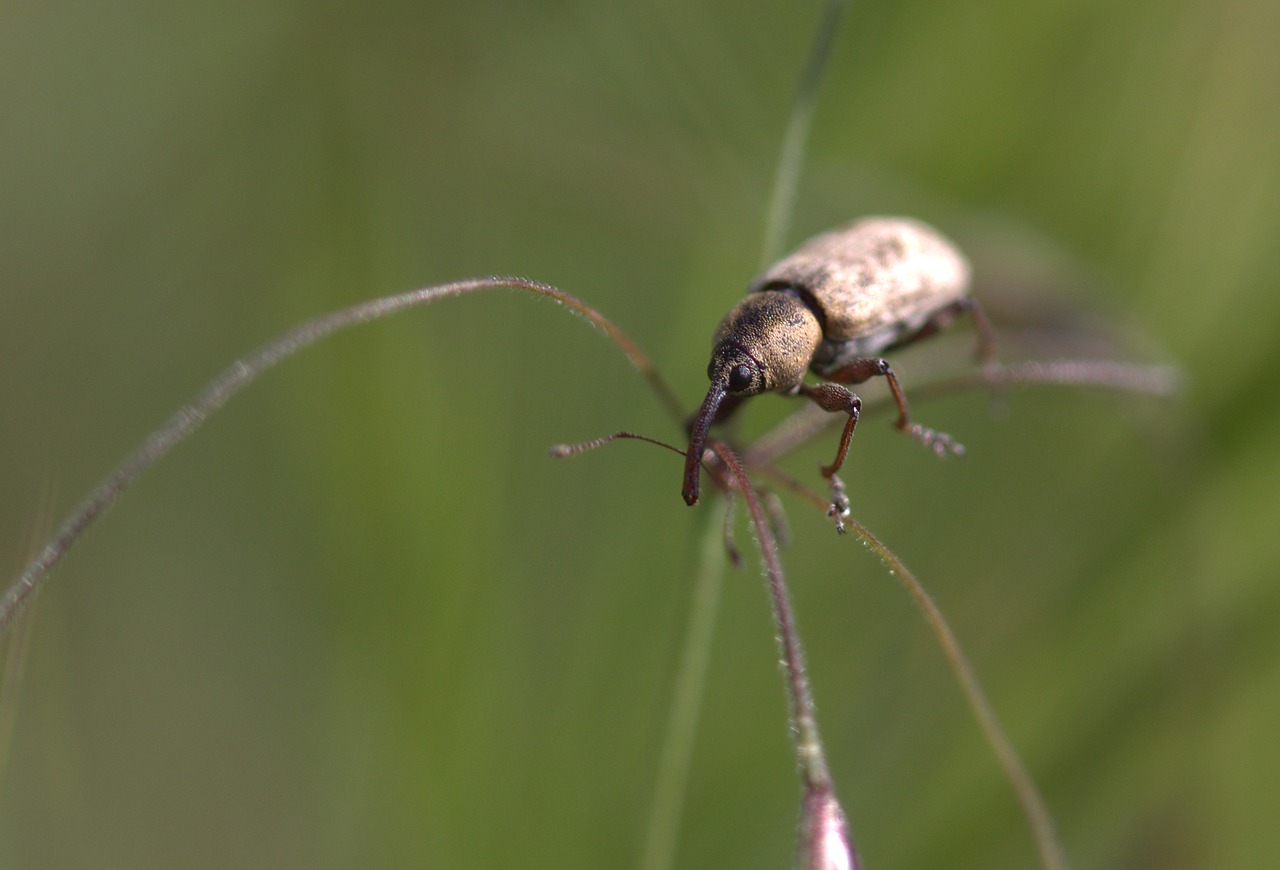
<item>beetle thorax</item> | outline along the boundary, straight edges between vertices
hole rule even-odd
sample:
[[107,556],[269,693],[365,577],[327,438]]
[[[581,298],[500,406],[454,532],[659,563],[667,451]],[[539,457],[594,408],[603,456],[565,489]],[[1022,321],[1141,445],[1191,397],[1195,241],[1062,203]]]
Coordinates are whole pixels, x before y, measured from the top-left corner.
[[763,291],[748,295],[727,314],[716,331],[708,374],[713,383],[723,383],[730,394],[744,396],[773,391],[788,391],[800,384],[822,339],[822,331],[817,317],[798,297],[783,291]]

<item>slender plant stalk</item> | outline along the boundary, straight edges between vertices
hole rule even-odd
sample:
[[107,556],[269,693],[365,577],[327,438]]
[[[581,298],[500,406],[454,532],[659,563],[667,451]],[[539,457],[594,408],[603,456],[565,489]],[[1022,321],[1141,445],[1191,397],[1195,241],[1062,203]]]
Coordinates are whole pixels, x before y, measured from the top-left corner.
[[[1180,386],[1180,372],[1171,366],[1137,364],[1106,360],[1071,359],[1051,361],[1030,361],[1011,364],[991,364],[979,370],[913,386],[910,394],[913,402],[985,389],[996,391],[1008,386],[1047,385],[1080,388],[1095,388],[1168,399],[1177,394]],[[744,460],[750,468],[768,467],[780,457],[806,443],[820,432],[844,420],[841,416],[825,412],[813,405],[807,404],[755,441],[744,454]],[[894,406],[890,398],[886,396],[863,404],[863,416]]]
[[939,640],[949,664],[987,740],[1013,789],[1030,826],[1044,870],[1067,870],[1068,862],[1051,814],[1034,782],[1000,723],[997,716],[960,644],[935,602],[898,556],[855,519],[847,518],[846,523],[854,532],[882,561],[891,574],[902,583],[914,600]]
[[367,301],[302,324],[235,362],[209,384],[192,403],[185,406],[153,433],[85,498],[0,598],[0,637],[5,637],[24,602],[34,593],[80,536],[118,497],[137,478],[204,423],[213,414],[260,375],[297,352],[336,332],[442,299],[481,290],[504,288],[522,290],[552,299],[589,321],[617,344],[677,421],[683,416],[681,404],[647,356],[623,331],[589,305],[550,285],[518,277],[485,277],[432,286]]
[[[705,692],[705,682],[715,630],[727,553],[723,536],[724,518],[713,509],[706,512],[688,624],[676,672],[675,683],[648,821],[643,855],[640,866],[643,870],[668,870],[675,866],[676,849],[695,738]],[[719,512],[728,516],[730,501],[719,502]]]
[[790,710],[797,760],[804,788],[797,865],[808,870],[856,870],[858,863],[848,832],[845,817],[836,797],[817,723],[816,710],[805,666],[803,651],[783,570],[770,524],[756,492],[744,469],[727,445],[717,440],[710,442],[710,447],[732,476],[748,510],[767,579]]
[[[877,555],[888,570],[907,590],[921,611],[942,648],[949,666],[957,680],[989,746],[995,755],[1031,828],[1044,870],[1067,870],[1068,864],[1060,839],[1048,808],[999,721],[997,716],[959,642],[940,610],[919,581],[898,556],[855,518],[846,517],[844,522],[863,543]],[[772,467],[760,469],[774,482],[798,494],[824,513],[830,503],[794,478]]]
[[762,267],[767,267],[781,255],[794,210],[799,178],[802,170],[816,105],[817,94],[825,73],[841,18],[848,5],[848,0],[827,0],[812,40],[810,51],[793,99],[770,197],[761,256]]
[[[804,791],[796,865],[807,870],[854,870],[858,867],[842,807],[837,800],[818,729],[815,707],[805,667],[803,651],[770,518],[741,464],[726,443],[714,439],[707,444],[730,475],[730,479],[715,478],[730,489],[720,513],[710,512],[703,542],[691,620],[678,671],[677,684],[652,805],[642,870],[665,870],[672,866],[692,747],[709,659],[724,563],[736,550],[726,536],[735,490],[746,504],[769,588],[797,756]],[[620,440],[642,440],[683,455],[679,448],[629,432],[620,432],[582,443],[556,445],[549,450],[552,457],[571,457]]]
[[[736,565],[739,558],[727,528],[732,516],[731,502],[723,510],[720,536],[711,535],[711,522],[704,540],[689,631],[682,654],[657,784],[655,788],[642,867],[646,870],[664,870],[672,865],[683,797],[687,784],[689,759],[699,711],[702,683],[709,664],[718,600],[719,579],[727,553]],[[788,680],[795,721],[806,724],[798,739],[801,767],[812,775],[805,793],[822,797],[811,807],[807,798],[804,816],[826,818],[829,830],[840,832],[831,854],[849,851],[842,810],[838,807],[822,755],[800,653],[775,544],[756,497],[740,467],[738,480],[758,531],[762,557],[769,569],[780,633],[785,652],[791,651]],[[816,104],[816,100],[847,0],[828,0],[813,35],[810,51],[792,104],[767,211],[762,261],[766,266],[780,255],[790,222]],[[816,759],[807,764],[804,758],[816,746]],[[618,436],[591,443],[593,448]],[[818,779],[825,784],[820,788],[813,784]],[[714,595],[711,587],[714,572]]]
[[1175,366],[1132,363],[1100,359],[1060,359],[1049,361],[1027,361],[1009,364],[990,364],[972,372],[924,385],[912,391],[912,396],[939,397],[979,387],[998,389],[1008,385],[1050,385],[1103,389],[1170,399],[1180,393],[1182,377],[1181,371]]
[[781,563],[771,529],[751,483],[735,455],[723,442],[716,441],[710,446],[732,474],[746,504],[758,541],[763,567],[767,577],[774,612],[791,716],[794,725],[801,773],[806,782],[814,784],[830,783],[830,777],[818,730],[813,699],[804,663],[803,649],[798,634]]

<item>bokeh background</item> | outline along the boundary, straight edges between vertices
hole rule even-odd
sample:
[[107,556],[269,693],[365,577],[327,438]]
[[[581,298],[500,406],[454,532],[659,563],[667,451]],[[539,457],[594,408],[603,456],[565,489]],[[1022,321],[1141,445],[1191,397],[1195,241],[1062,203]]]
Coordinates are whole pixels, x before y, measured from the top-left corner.
[[[546,447],[624,428],[677,440],[680,432],[613,346],[557,307],[504,291],[440,304],[335,338],[271,373],[141,481],[68,558],[31,613],[0,794],[0,867],[628,867],[638,862],[700,542],[712,510],[682,505],[677,457],[634,443],[558,463]],[[1184,367],[1186,395],[1175,404],[1056,388],[917,404],[917,416],[968,443],[965,461],[940,463],[878,421],[861,427],[848,471],[856,513],[916,570],[953,621],[1082,868],[1258,868],[1274,866],[1280,805],[1280,420],[1275,383],[1280,367],[1280,6],[1271,1],[911,0],[856,4],[838,35],[790,240],[867,212],[914,213],[965,243],[998,318],[1051,309],[1106,326],[1109,353]],[[40,0],[0,4],[0,559],[15,574],[41,537],[105,472],[228,362],[302,319],[381,294],[476,274],[521,273],[558,284],[596,304],[648,349],[690,407],[702,396],[710,331],[759,267],[763,216],[783,124],[819,8],[816,2],[305,3]],[[787,501],[794,540],[785,552],[835,777],[868,868],[1033,867],[1032,840],[936,646],[908,599],[870,554],[801,502]],[[766,598],[754,564],[726,577],[676,866],[778,868],[790,863],[798,798]],[[968,365],[969,332],[894,357],[907,386]],[[785,463],[810,482],[835,443],[831,435]],[[753,404],[742,431],[756,432],[790,408],[772,397]],[[1009,357],[1038,352],[1009,340]]]

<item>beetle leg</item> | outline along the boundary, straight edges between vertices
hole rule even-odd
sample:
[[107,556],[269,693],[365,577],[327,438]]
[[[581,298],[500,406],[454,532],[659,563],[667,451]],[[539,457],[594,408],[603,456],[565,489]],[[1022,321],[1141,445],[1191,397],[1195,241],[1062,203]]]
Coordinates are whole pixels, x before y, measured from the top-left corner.
[[983,376],[990,382],[992,399],[999,399],[1003,395],[998,377],[995,331],[983,308],[974,297],[965,297],[945,307],[929,318],[921,328],[906,339],[895,343],[892,347],[899,347],[930,336],[950,326],[959,315],[966,314],[972,319],[977,336],[975,357]]
[[929,317],[919,329],[885,348],[890,350],[908,345],[932,336],[950,327],[959,315],[968,314],[973,321],[977,337],[976,360],[984,368],[996,362],[996,345],[994,329],[980,304],[972,297],[964,297],[944,307]]
[[843,464],[860,414],[861,406],[860,398],[844,387],[834,383],[824,383],[813,386],[801,383],[798,391],[824,410],[832,413],[845,412],[850,416],[843,433],[835,460],[831,465],[822,468],[822,475],[830,480]]
[[996,363],[996,345],[994,329],[984,310],[977,301],[971,297],[967,297],[958,304],[962,311],[967,312],[973,321],[978,337],[978,342],[976,354],[977,360],[982,367],[987,368]]
[[[832,381],[854,384],[862,383],[873,377],[884,377],[887,381],[899,412],[895,425],[899,430],[915,437],[941,457],[949,453],[962,456],[965,448],[947,433],[931,429],[911,422],[906,398],[897,377],[888,361],[882,358],[860,358],[838,368],[821,372],[821,376]],[[852,425],[847,434],[852,435]]]
[[831,483],[832,498],[828,513],[834,520],[838,532],[845,532],[843,518],[849,515],[849,504],[844,485],[836,473],[844,463],[852,437],[860,415],[861,401],[859,397],[844,387],[834,383],[811,385],[801,383],[797,391],[811,400],[825,411],[834,413],[843,412],[850,416],[842,434],[836,457],[831,465],[822,467],[821,472]]

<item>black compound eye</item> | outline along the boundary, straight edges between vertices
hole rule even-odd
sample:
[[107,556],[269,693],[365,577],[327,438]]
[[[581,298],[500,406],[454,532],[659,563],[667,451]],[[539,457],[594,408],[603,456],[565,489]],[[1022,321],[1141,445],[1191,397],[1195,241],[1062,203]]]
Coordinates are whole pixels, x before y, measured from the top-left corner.
[[745,364],[739,364],[729,371],[729,376],[728,387],[729,391],[735,393],[742,392],[748,389],[752,386],[754,375],[752,368]]

